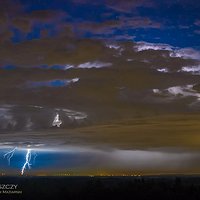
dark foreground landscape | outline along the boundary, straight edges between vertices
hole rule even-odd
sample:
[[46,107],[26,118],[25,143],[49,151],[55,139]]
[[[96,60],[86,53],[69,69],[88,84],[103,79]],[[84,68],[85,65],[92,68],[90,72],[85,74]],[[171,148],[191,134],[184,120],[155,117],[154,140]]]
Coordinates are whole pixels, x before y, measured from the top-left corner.
[[186,200],[200,199],[200,177],[190,176],[156,176],[150,177],[145,176],[143,177],[0,177],[0,184],[7,184],[14,185],[18,184],[16,190],[14,189],[6,190],[18,193],[19,194],[9,194],[5,194],[1,188],[0,200],[8,199],[10,200],[17,199],[74,199],[72,200],[81,199],[91,200],[106,199],[138,199],[142,200],[151,199],[167,200],[176,199]]

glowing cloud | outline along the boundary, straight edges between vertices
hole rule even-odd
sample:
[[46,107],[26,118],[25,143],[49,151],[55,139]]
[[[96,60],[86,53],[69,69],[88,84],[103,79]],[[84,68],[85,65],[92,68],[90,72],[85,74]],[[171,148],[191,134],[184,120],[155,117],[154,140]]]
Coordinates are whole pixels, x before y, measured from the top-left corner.
[[62,122],[59,118],[59,114],[57,113],[53,121],[52,126],[54,126],[61,127],[59,126],[63,123]]
[[200,75],[200,65],[196,65],[198,66],[187,66],[180,68],[182,69],[178,71],[180,72],[188,72],[196,75]]
[[172,96],[170,95],[177,97],[197,97],[197,100],[200,100],[200,93],[198,93],[198,92],[194,90],[194,85],[187,85],[185,86],[176,86],[170,87],[164,90],[154,89],[153,88],[153,93],[158,94],[160,94],[166,96]]

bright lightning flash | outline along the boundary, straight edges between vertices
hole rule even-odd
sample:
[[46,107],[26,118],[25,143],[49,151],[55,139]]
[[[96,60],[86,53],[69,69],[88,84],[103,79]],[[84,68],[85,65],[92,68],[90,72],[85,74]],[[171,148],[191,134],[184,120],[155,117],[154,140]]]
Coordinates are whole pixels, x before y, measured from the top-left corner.
[[24,173],[24,171],[28,165],[29,170],[31,167],[31,163],[30,165],[31,157],[31,149],[27,149],[26,158],[25,162],[21,170],[21,175],[25,174]]
[[53,121],[52,126],[55,126],[60,127],[61,123],[62,125],[62,120],[59,119],[59,114],[57,113]]
[[8,162],[8,165],[10,165],[10,161],[14,154],[17,148],[16,146],[15,148],[8,152],[4,154],[4,158],[7,158]]
[[[22,167],[21,172],[21,174],[22,176],[27,168],[30,169],[31,167],[31,159],[35,164],[35,159],[37,156],[36,152],[34,150],[33,153],[33,160],[32,157],[32,151],[29,147],[27,150],[26,148],[26,152],[25,161]],[[14,155],[17,149],[17,147],[15,147],[15,148],[11,150],[3,155],[5,159],[6,158],[8,160],[8,164],[10,165],[10,161],[11,159]]]

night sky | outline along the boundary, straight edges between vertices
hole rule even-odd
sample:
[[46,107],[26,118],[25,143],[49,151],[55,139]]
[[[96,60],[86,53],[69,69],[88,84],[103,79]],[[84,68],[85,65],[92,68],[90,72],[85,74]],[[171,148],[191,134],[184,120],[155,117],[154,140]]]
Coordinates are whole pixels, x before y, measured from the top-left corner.
[[196,0],[94,0],[0,0],[0,174],[20,174],[33,175],[46,174],[50,175],[67,174],[79,175],[122,174],[155,174],[178,173],[187,174],[200,173],[200,78],[200,2]]

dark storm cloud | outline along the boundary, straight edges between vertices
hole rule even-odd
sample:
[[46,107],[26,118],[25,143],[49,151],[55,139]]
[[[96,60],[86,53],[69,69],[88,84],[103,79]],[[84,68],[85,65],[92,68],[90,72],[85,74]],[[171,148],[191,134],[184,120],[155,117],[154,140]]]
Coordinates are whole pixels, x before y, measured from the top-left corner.
[[56,26],[58,22],[59,23],[62,23],[62,20],[66,18],[68,16],[66,12],[57,11],[49,10],[39,10],[35,11],[30,12],[32,13],[27,14],[23,14],[18,16],[12,20],[12,25],[17,28],[24,32],[30,32],[32,27],[37,24],[51,24]]
[[65,36],[59,37],[28,41],[22,43],[16,44],[9,43],[5,43],[0,50],[0,61],[1,65],[5,65],[10,64],[15,65],[21,67],[37,67],[37,65],[45,65],[61,64],[65,65],[70,63],[73,64],[75,63],[80,64],[83,62],[93,61],[100,58],[104,56],[104,47],[102,43],[98,41],[86,40],[81,40],[78,42],[74,39],[70,37],[66,37],[68,32],[66,32]]
[[[76,57],[78,61],[80,56],[81,61],[86,62],[92,59],[99,59],[100,54],[103,49],[102,45],[96,45],[91,41],[86,41],[79,44],[74,41],[83,35],[88,33],[101,36],[100,37],[111,35],[107,38],[126,39],[133,39],[134,35],[131,36],[127,34],[115,34],[117,31],[138,28],[153,28],[160,29],[161,24],[147,17],[142,17],[138,16],[134,17],[128,17],[122,16],[117,19],[106,20],[102,22],[83,21],[81,22],[74,20],[70,21],[71,16],[66,11],[50,10],[36,10],[28,13],[23,10],[21,5],[17,6],[16,11],[12,13],[11,4],[9,4],[8,9],[4,11],[4,14],[1,21],[2,21],[4,28],[1,33],[1,39],[2,47],[0,50],[1,53],[0,60],[1,65],[5,65],[10,64],[20,66],[31,66],[43,64],[51,65],[56,64],[66,64]],[[39,26],[39,34],[38,38],[32,38],[38,40],[31,40],[31,38],[27,39],[28,35],[33,34],[35,30]],[[48,38],[50,30],[52,30],[56,33],[50,38]],[[93,49],[92,53],[89,53],[88,46],[91,46]],[[13,42],[18,41],[18,44],[12,44],[11,39]],[[85,47],[88,52],[84,51]],[[50,24],[51,28],[47,28]],[[95,52],[99,53],[95,56]],[[84,52],[83,56],[80,54]],[[79,49],[76,51],[73,49]],[[73,41],[70,39],[73,38]]]
[[122,16],[115,20],[109,20],[105,22],[100,23],[90,22],[89,21],[87,22],[78,23],[77,25],[80,32],[85,33],[83,32],[88,32],[94,34],[100,34],[102,35],[109,34],[113,35],[111,37],[117,38],[117,35],[113,34],[118,30],[124,30],[140,28],[148,29],[149,28],[153,28],[157,29],[161,28],[162,25],[158,22],[154,21],[147,17],[133,17],[131,18]]
[[0,31],[9,27],[10,24],[11,26],[11,18],[14,18],[23,13],[23,5],[18,1],[9,0],[7,1],[0,1]]
[[2,14],[10,16],[15,15],[21,12],[23,8],[23,6],[20,2],[19,0],[8,0],[4,1],[0,1],[0,8],[1,14]]
[[[10,0],[5,2],[2,2],[0,18],[1,30],[1,43],[5,41],[20,42],[28,40],[44,38],[49,37],[53,37],[66,34],[66,29],[77,38],[105,38],[109,39],[113,38],[118,39],[127,39],[134,38],[138,40],[145,40],[146,38],[151,41],[166,40],[161,43],[168,43],[169,36],[175,39],[172,40],[181,44],[191,41],[192,40],[193,45],[197,41],[195,37],[199,37],[190,25],[192,20],[198,26],[197,13],[195,3],[195,1],[188,1],[180,2],[168,1],[161,3],[157,1],[144,0],[140,1],[136,0],[127,0],[123,1],[111,0],[98,1],[84,0],[75,0],[69,1],[61,0],[57,2],[52,0],[48,1],[26,1],[28,2]],[[194,37],[190,37],[188,41],[185,39],[192,33]],[[178,29],[177,35],[181,35],[177,38],[174,29]],[[184,30],[185,34],[183,34],[183,27],[187,27],[187,31]],[[189,15],[188,13],[193,13],[193,15]],[[166,34],[170,35],[166,38]]]
[[88,4],[98,5],[102,5],[102,4],[109,8],[113,9],[113,10],[121,12],[126,12],[124,13],[130,12],[134,10],[138,7],[142,6],[143,7],[150,7],[154,5],[151,1],[147,0],[106,0],[100,1],[82,0],[73,0],[74,3],[81,4]]
[[0,22],[1,30],[3,26],[5,26],[7,18],[6,17],[2,12],[0,15]]
[[[65,35],[66,33],[65,31],[67,24],[62,22],[68,17],[68,15],[66,11],[47,10],[49,9],[38,10],[34,10],[29,12],[26,12],[26,6],[19,1],[9,0],[7,1],[1,1],[0,4],[0,27],[1,43],[7,42],[12,40],[14,42],[20,39],[20,41],[25,41],[27,38],[28,34],[30,34],[34,35],[35,30],[39,29],[41,33],[41,37],[42,37],[46,34],[43,34],[44,31],[49,32],[49,31],[53,31],[58,34],[63,31]],[[34,38],[32,35],[30,38],[30,40],[32,36],[34,40]],[[48,35],[47,33],[46,36]]]
[[[114,36],[116,30],[140,28],[160,28],[161,24],[147,17],[142,17],[138,16],[134,17],[128,17],[122,16],[117,19],[110,20],[106,20],[102,22],[87,21],[79,22],[73,19],[73,21],[69,21],[70,17],[66,11],[46,10],[38,10],[28,13],[20,12],[13,16],[9,18],[9,22],[5,21],[5,16],[2,17],[1,22],[5,28],[3,29],[12,33],[10,34],[6,34],[8,38],[5,38],[5,41],[12,38],[14,34],[12,28],[16,28],[20,31],[19,34],[24,41],[27,36],[23,34],[33,32],[35,26],[42,26],[40,32],[42,37],[46,34],[42,34],[45,30],[48,31],[45,27],[47,27],[47,25],[51,25],[53,30],[58,34],[66,34],[65,31],[66,26],[71,29],[70,32],[72,32],[79,37],[87,32],[91,34],[99,34],[103,35],[110,34]],[[9,10],[5,12],[8,13],[12,12]],[[5,30],[1,35],[5,34]],[[116,37],[117,39],[117,34]]]
[[[69,15],[66,9],[62,10],[61,12],[61,8],[58,10],[55,9],[33,10],[29,12],[26,12],[26,6],[20,3],[20,1],[14,1],[10,0],[2,3],[1,10],[2,10],[0,18],[0,22],[4,27],[4,29],[9,29],[10,32],[13,27],[18,29],[23,32],[29,32],[33,31],[34,24],[50,24],[54,25],[55,30],[62,32],[62,26],[65,26],[67,17],[69,20],[71,17],[71,25],[73,26],[79,31],[77,20],[79,21],[79,17],[77,13],[75,17]],[[96,5],[96,6],[100,5],[117,10],[121,10],[127,12],[134,8],[134,9],[140,5],[144,7],[149,4],[146,0],[142,1],[110,1],[110,0],[103,2],[78,0],[74,2],[76,6],[77,5],[87,4],[92,5]],[[128,19],[129,18],[117,20],[118,25],[117,26],[118,29],[123,29],[125,25],[124,23],[127,23],[126,27],[131,26],[134,28],[149,28],[153,27],[154,28],[158,28],[158,23],[153,21],[147,17],[141,18],[143,17],[136,16],[136,17]],[[112,11],[108,11],[107,9],[100,10],[100,18],[104,19],[103,23],[106,27],[101,28],[107,32],[112,28],[112,21],[109,27],[110,22],[106,19],[105,14],[113,15]],[[93,21],[92,17],[91,19],[95,27],[103,26],[103,25]],[[90,29],[92,34],[96,31]],[[13,6],[13,3],[16,3],[16,6]],[[85,22],[83,20],[83,25]],[[91,23],[90,21],[87,23]],[[112,20],[115,21],[115,19]]]
[[134,10],[139,7],[151,7],[155,4],[151,1],[147,0],[105,0],[105,2],[106,6],[107,6],[117,11],[124,12],[130,12]]
[[21,3],[20,5],[19,1],[15,1],[15,6],[13,6],[13,1],[11,0],[7,0],[9,1],[0,1],[0,44],[5,41],[9,41],[13,34],[11,30],[8,28],[12,25],[11,18],[14,17],[15,17],[21,13],[23,9]]
[[13,36],[13,33],[11,31],[7,30],[0,32],[0,44],[5,42],[9,42],[11,37]]
[[147,17],[143,17],[137,16],[135,17],[120,17],[119,20],[122,27],[137,28],[161,28],[162,25],[158,22],[154,21]]

